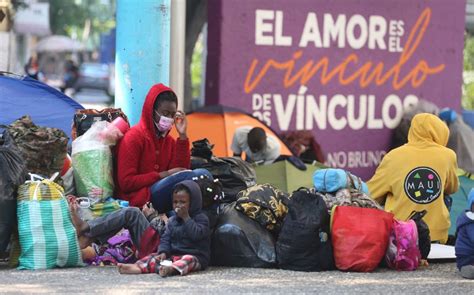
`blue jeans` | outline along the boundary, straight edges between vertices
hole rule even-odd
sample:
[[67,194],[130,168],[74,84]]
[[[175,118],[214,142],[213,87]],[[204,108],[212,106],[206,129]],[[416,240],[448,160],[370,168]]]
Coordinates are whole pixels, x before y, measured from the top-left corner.
[[168,212],[172,210],[172,194],[174,186],[180,182],[186,180],[191,180],[195,177],[198,177],[202,175],[206,175],[211,179],[213,179],[212,175],[209,171],[205,169],[199,168],[200,169],[182,171],[169,176],[159,181],[152,185],[150,189],[151,193],[151,201],[154,207],[160,214]]

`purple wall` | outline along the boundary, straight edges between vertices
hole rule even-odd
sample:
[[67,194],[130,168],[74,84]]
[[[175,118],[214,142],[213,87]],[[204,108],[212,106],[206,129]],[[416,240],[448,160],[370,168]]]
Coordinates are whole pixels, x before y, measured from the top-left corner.
[[440,107],[450,107],[460,111],[462,72],[462,62],[465,0],[413,0],[409,1],[389,0],[292,0],[209,0],[209,20],[206,104],[218,103],[243,109],[264,121],[277,131],[294,130],[312,130],[322,147],[329,164],[349,170],[365,179],[369,179],[389,145],[392,129],[397,125],[404,106],[418,99],[430,100]]

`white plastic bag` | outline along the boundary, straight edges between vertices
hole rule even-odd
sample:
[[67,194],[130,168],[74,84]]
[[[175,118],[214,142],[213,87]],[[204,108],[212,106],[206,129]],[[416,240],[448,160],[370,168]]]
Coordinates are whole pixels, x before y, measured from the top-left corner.
[[86,197],[90,199],[92,204],[102,201],[112,196],[114,191],[113,172],[113,160],[110,146],[115,145],[117,140],[123,135],[117,128],[106,121],[98,121],[92,125],[90,129],[84,134],[72,142],[72,163],[74,170],[74,179],[76,187],[76,192],[79,197]]

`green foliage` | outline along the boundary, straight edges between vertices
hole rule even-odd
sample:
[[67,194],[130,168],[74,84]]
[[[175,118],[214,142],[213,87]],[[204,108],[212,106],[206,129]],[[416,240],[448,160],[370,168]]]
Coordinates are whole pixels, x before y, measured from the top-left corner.
[[469,82],[471,83],[464,83],[463,86],[463,92],[462,107],[465,109],[470,110],[474,110],[474,82]]
[[202,71],[203,71],[202,67],[203,53],[203,39],[201,34],[196,43],[192,58],[191,67],[192,94],[192,98],[196,98],[200,97],[201,93],[202,75]]
[[474,37],[469,35],[465,38],[464,55],[464,70],[466,71],[470,71],[474,70]]
[[463,84],[462,108],[469,110],[474,110],[474,36],[468,35],[465,40],[464,55],[464,67],[463,80]]
[[100,33],[108,32],[111,29],[115,27],[115,1],[109,0],[109,4],[107,4],[102,0],[50,0],[50,10],[51,28],[54,34],[65,35],[81,39],[87,26],[87,22],[90,22],[90,33],[87,41],[89,42],[90,47],[96,47],[99,42],[99,37]]

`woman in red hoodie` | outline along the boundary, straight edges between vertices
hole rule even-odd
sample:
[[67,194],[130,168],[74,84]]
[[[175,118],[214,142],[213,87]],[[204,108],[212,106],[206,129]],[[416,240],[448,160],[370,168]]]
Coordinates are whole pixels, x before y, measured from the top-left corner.
[[[190,166],[190,146],[187,134],[187,121],[184,113],[177,110],[177,97],[171,89],[162,84],[156,84],[151,87],[144,103],[139,123],[131,128],[120,142],[118,146],[117,169],[118,197],[129,201],[131,206],[140,207],[144,206],[147,202],[152,201],[154,207],[160,214],[172,210],[172,190],[175,184],[184,180],[188,180],[203,174],[212,177],[208,171],[203,169],[189,170]],[[179,136],[176,140],[168,134],[174,123]]]

